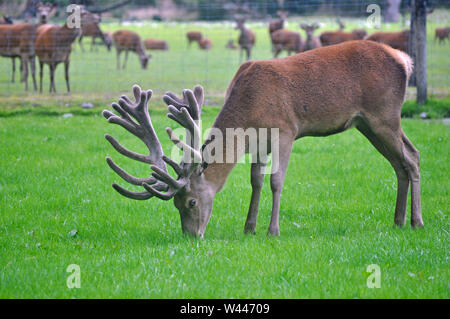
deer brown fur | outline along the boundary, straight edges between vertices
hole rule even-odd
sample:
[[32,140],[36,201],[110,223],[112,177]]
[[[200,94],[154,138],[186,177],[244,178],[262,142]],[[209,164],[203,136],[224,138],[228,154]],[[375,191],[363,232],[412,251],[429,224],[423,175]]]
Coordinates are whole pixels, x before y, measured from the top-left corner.
[[148,38],[144,41],[144,45],[147,50],[168,50],[169,48],[167,41]]
[[37,26],[32,24],[8,24],[4,25],[0,25],[0,56],[12,58],[12,80],[14,83],[15,71],[15,58],[19,56],[21,67],[21,81],[25,82],[25,90],[28,90],[28,70],[30,66],[34,90],[37,90],[35,75],[35,50],[36,30]]
[[443,28],[436,28],[435,33],[435,40],[438,40],[440,44],[450,39],[450,27],[447,27]]
[[119,30],[113,33],[113,40],[117,53],[117,69],[120,69],[120,55],[122,51],[125,51],[125,59],[123,65],[123,69],[125,69],[128,57],[129,51],[136,53],[138,55],[141,66],[142,69],[146,69],[148,62],[151,57],[151,54],[147,55],[146,56],[144,47],[140,37],[137,33],[131,31],[125,30]]
[[[223,187],[237,160],[238,145],[228,149],[226,130],[230,128],[253,128],[257,130],[278,129],[278,143],[279,163],[270,175],[270,185],[272,192],[272,214],[268,234],[279,235],[279,221],[280,199],[290,155],[294,141],[305,136],[327,136],[356,127],[392,165],[397,176],[398,183],[394,222],[400,226],[405,224],[409,184],[411,187],[411,223],[413,227],[423,226],[420,201],[419,153],[403,132],[401,126],[401,108],[404,100],[408,79],[412,71],[412,62],[408,55],[385,45],[369,41],[353,41],[321,48],[281,59],[250,61],[242,64],[231,82],[227,92],[225,102],[213,125],[214,132],[222,132],[225,139],[223,146],[224,158],[230,153],[236,161],[224,162],[218,160],[208,161],[207,150],[214,138],[211,133],[203,147],[195,138],[188,139],[184,142],[177,138],[171,129],[167,129],[167,133],[174,144],[183,150],[183,160],[178,164],[163,154],[161,145],[151,123],[147,104],[151,96],[151,91],[141,91],[140,87],[134,86],[135,103],[125,96],[112,105],[119,115],[106,110],[102,113],[110,122],[121,125],[144,142],[149,149],[150,155],[138,154],[126,149],[110,136],[106,135],[107,139],[120,153],[142,162],[151,164],[152,174],[149,178],[137,178],[130,175],[108,158],[108,165],[127,182],[144,187],[144,192],[134,193],[114,184],[114,188],[121,194],[129,198],[145,200],[155,196],[166,201],[174,197],[174,204],[180,213],[182,230],[189,234],[202,237],[210,219],[215,196]],[[185,127],[192,137],[199,131],[198,123],[204,98],[203,89],[197,85],[193,91],[184,90],[181,98],[170,92],[162,98],[169,106],[168,117]],[[258,209],[267,158],[257,156],[251,168],[252,195],[244,231],[248,233],[255,233]],[[257,136],[257,145],[269,144],[270,138]],[[166,164],[173,168],[178,178],[172,177],[168,172]],[[249,152],[248,139],[244,148]]]
[[410,33],[409,30],[404,30],[397,32],[378,32],[368,35],[364,40],[368,40],[386,44],[392,47],[392,48],[400,50],[408,54],[409,41],[409,37]]
[[322,46],[325,46],[337,44],[348,41],[357,40],[362,40],[366,34],[364,30],[364,32],[358,29],[351,32],[347,32],[339,31],[332,32],[326,31],[328,32],[324,32],[319,36]]
[[203,37],[202,33],[198,31],[190,31],[186,33],[186,35],[188,42],[188,46],[190,47],[192,42],[198,42],[196,43],[200,44],[200,42]]
[[210,50],[212,47],[212,41],[208,38],[203,37],[199,42],[199,44],[198,42],[200,48],[204,50]]
[[283,29],[275,31],[272,35],[272,42],[274,51],[274,55],[275,59],[284,49],[288,52],[288,56],[289,54],[301,52],[303,49],[303,42],[301,37],[299,33]]
[[80,29],[74,28],[69,28],[66,23],[62,26],[52,25],[46,25],[39,28],[35,45],[36,47],[36,55],[38,56],[40,68],[40,92],[42,92],[43,70],[45,64],[49,65],[50,75],[50,92],[56,93],[56,89],[54,77],[57,64],[64,63],[65,71],[65,76],[67,91],[70,92],[70,84],[69,73],[71,48],[72,44],[80,33]]
[[82,51],[84,51],[83,44],[82,46],[82,41],[84,37],[91,37],[91,45],[90,50],[92,51],[94,48],[96,44],[96,40],[98,37],[101,41],[106,47],[109,52],[111,49],[112,43],[111,39],[108,39],[105,33],[102,32],[100,27],[98,23],[91,23],[86,25],[82,26],[81,30],[81,34],[79,37],[78,41]]

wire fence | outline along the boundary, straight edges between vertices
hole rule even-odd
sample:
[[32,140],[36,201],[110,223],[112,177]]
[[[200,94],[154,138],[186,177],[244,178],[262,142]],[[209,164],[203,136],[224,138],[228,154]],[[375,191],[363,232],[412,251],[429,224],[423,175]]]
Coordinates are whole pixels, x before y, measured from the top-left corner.
[[[163,5],[154,7],[131,6],[122,8],[120,13],[104,14],[98,26],[103,34],[95,39],[95,45],[91,45],[93,39],[88,35],[83,36],[81,47],[78,37],[71,46],[69,75],[72,97],[114,97],[129,91],[132,84],[136,83],[144,87],[153,89],[156,95],[162,95],[166,90],[178,91],[199,84],[204,86],[208,97],[218,104],[222,102],[227,86],[240,65],[246,58],[245,52],[241,53],[238,40],[242,31],[236,28],[236,18],[245,18],[245,28],[252,30],[255,36],[255,42],[251,50],[251,59],[271,59],[274,55],[272,41],[269,31],[269,24],[280,20],[280,8],[288,13],[282,28],[299,34],[304,44],[307,37],[305,30],[300,27],[301,23],[312,25],[316,24],[318,29],[313,30],[313,36],[318,38],[323,32],[336,31],[350,32],[356,29],[364,29],[369,35],[378,31],[393,32],[409,29],[409,13],[403,7],[398,22],[385,23],[381,9],[379,21],[368,8],[369,0],[354,7],[354,1],[335,1],[325,7],[319,0],[316,5],[311,1],[295,2],[295,6],[276,7],[255,2],[247,2],[245,7],[233,7],[215,4],[197,5],[195,9],[183,7],[168,8]],[[436,29],[448,26],[450,19],[450,9],[439,8],[428,14],[427,27],[428,77],[429,94],[433,96],[448,97],[450,85],[450,40],[447,36],[442,39],[434,37]],[[56,95],[49,93],[50,84],[49,65],[43,65],[43,94],[33,92],[30,75],[28,92],[24,92],[24,84],[19,81],[19,65],[17,65],[16,78],[12,84],[12,59],[1,54],[0,61],[0,97],[12,97],[37,96],[56,97],[67,94],[63,63],[56,66],[55,81]],[[124,69],[125,53],[120,54],[120,70],[118,66],[117,49],[114,45],[113,34],[120,29],[137,33],[143,45],[147,44],[151,49],[144,49],[144,56],[150,56],[146,70],[142,68],[142,54],[130,52]],[[193,31],[201,33],[204,42],[209,39],[209,45],[194,39],[190,44],[186,34]],[[49,16],[49,23],[62,25],[66,20]],[[38,56],[36,63],[36,76],[39,88],[40,60]],[[200,12],[208,21],[196,20]],[[283,50],[278,57],[285,57],[289,51]],[[151,42],[147,39],[160,40],[166,43]],[[113,46],[108,50],[108,41]]]

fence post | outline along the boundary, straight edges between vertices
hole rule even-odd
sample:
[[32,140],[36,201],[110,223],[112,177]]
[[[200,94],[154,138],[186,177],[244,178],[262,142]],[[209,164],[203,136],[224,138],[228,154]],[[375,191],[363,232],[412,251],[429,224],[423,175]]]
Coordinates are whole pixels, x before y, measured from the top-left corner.
[[426,50],[427,46],[426,41],[427,37],[426,36],[426,0],[415,0],[414,3],[413,11],[415,11],[415,35],[414,33],[415,41],[414,40],[415,47],[414,49],[416,57],[415,63],[416,73],[417,99],[417,104],[425,104],[427,100],[427,54]]
[[415,9],[415,0],[411,0],[410,7],[410,31],[408,47],[408,52],[410,56],[414,62],[414,67],[413,72],[410,77],[409,83],[408,85],[412,87],[416,87],[416,49],[415,51],[416,45],[416,40],[415,36],[416,32],[416,22],[417,12]]

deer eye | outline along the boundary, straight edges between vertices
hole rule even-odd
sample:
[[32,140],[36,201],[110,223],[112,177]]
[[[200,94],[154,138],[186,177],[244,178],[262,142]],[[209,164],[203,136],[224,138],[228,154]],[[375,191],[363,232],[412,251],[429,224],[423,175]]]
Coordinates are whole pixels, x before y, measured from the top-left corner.
[[196,205],[196,201],[197,200],[193,199],[189,201],[189,205],[191,208],[195,206]]

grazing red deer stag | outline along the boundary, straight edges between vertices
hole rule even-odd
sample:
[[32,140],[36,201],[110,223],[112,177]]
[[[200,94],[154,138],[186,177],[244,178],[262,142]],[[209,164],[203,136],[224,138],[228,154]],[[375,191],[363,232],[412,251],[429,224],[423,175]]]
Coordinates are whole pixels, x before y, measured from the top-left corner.
[[303,51],[306,51],[321,47],[321,43],[319,39],[313,35],[314,31],[319,28],[319,25],[316,23],[309,25],[305,23],[303,23],[299,26],[304,30],[305,30],[307,37],[304,44],[303,49]]
[[4,25],[0,25],[0,56],[11,58],[13,63],[12,66],[12,80],[14,83],[15,73],[15,58],[19,56],[21,68],[21,81],[25,83],[25,90],[28,90],[28,64],[30,67],[34,90],[37,90],[35,75],[35,53],[36,25],[28,24],[8,24]]
[[[162,148],[151,122],[147,104],[152,95],[152,91],[142,91],[137,85],[133,88],[135,103],[125,96],[112,105],[119,115],[107,110],[103,111],[103,116],[111,123],[118,124],[143,141],[149,151],[149,155],[138,154],[122,146],[110,135],[104,136],[119,153],[141,162],[149,164],[153,172],[149,178],[137,178],[127,173],[107,156],[106,161],[111,168],[128,183],[144,187],[144,192],[132,192],[113,183],[114,189],[124,196],[142,201],[154,197],[166,200],[174,198],[174,204],[180,213],[182,230],[189,234],[202,237],[210,219],[215,195],[222,189],[228,176],[238,160],[240,151],[253,154],[255,160],[251,168],[252,195],[245,227],[245,233],[255,233],[259,201],[264,178],[264,169],[268,159],[263,152],[257,151],[250,145],[267,145],[267,151],[279,153],[278,165],[273,165],[270,180],[273,195],[271,220],[268,233],[272,235],[279,235],[279,214],[281,193],[292,147],[295,140],[305,136],[325,136],[341,132],[355,126],[393,166],[398,180],[397,198],[394,222],[400,226],[405,224],[408,189],[411,183],[411,223],[413,227],[423,226],[421,214],[420,193],[419,153],[401,129],[401,109],[409,77],[412,71],[412,62],[408,55],[384,45],[368,41],[353,41],[333,46],[325,47],[281,59],[245,62],[239,69],[231,82],[226,94],[225,103],[215,121],[206,143],[202,147],[199,141],[200,132],[199,123],[204,96],[202,87],[196,86],[194,91],[184,89],[182,99],[169,91],[163,98],[168,105],[168,117],[185,127],[187,139],[182,142],[169,127],[166,130],[172,142],[183,151],[183,161],[177,163],[163,154]],[[235,143],[236,134],[227,135],[227,129],[251,129],[271,134],[255,134],[253,139],[244,137],[245,144]],[[272,130],[278,133],[278,144],[272,145]],[[167,163],[179,177],[175,178],[168,173]]]
[[439,44],[440,44],[446,40],[449,40],[450,38],[450,27],[447,27],[443,28],[436,28],[435,33],[435,41],[438,40],[439,40]]
[[390,46],[395,49],[408,53],[409,43],[409,34],[410,34],[409,30],[405,30],[397,32],[377,32],[367,36],[364,40],[368,40],[381,43],[386,44]]
[[238,39],[238,43],[240,48],[240,61],[242,61],[242,54],[245,49],[246,55],[246,59],[249,60],[251,56],[251,50],[255,43],[255,35],[253,31],[245,27],[245,19],[241,18],[240,19],[236,19],[236,25],[235,29],[241,30],[240,31],[240,35]]
[[168,50],[169,48],[169,46],[167,42],[163,40],[160,40],[148,38],[144,41],[144,45],[147,50]]
[[204,50],[210,50],[212,47],[212,41],[208,38],[202,38],[199,42],[199,47]]
[[198,31],[190,31],[186,33],[186,35],[188,42],[188,46],[190,49],[192,41],[193,42],[198,42],[196,43],[200,44],[200,42],[203,37],[202,33]]
[[299,33],[283,29],[282,29],[275,31],[272,35],[272,41],[274,52],[274,58],[277,58],[281,51],[286,50],[290,56],[292,52],[297,53],[303,51],[303,42]]
[[145,50],[140,37],[137,33],[131,31],[125,30],[119,30],[113,33],[113,41],[116,48],[117,54],[117,69],[120,69],[120,55],[122,51],[125,51],[125,59],[123,65],[123,69],[125,69],[128,57],[128,52],[130,51],[134,52],[138,55],[142,70],[143,69],[147,69],[148,61],[152,56],[151,54],[147,55],[145,54]]
[[[50,74],[50,87],[49,91],[56,93],[54,77],[57,64],[64,63],[65,71],[65,78],[67,90],[70,93],[70,81],[69,77],[70,57],[72,46],[72,44],[80,34],[81,32],[80,28],[70,27],[66,22],[63,26],[55,25],[44,25],[39,27],[35,44],[35,50],[39,60],[40,72],[40,91],[42,94],[43,78],[43,73],[44,65],[48,63]],[[84,10],[80,10],[81,20],[81,27],[86,24],[93,23],[90,19],[90,14]]]

